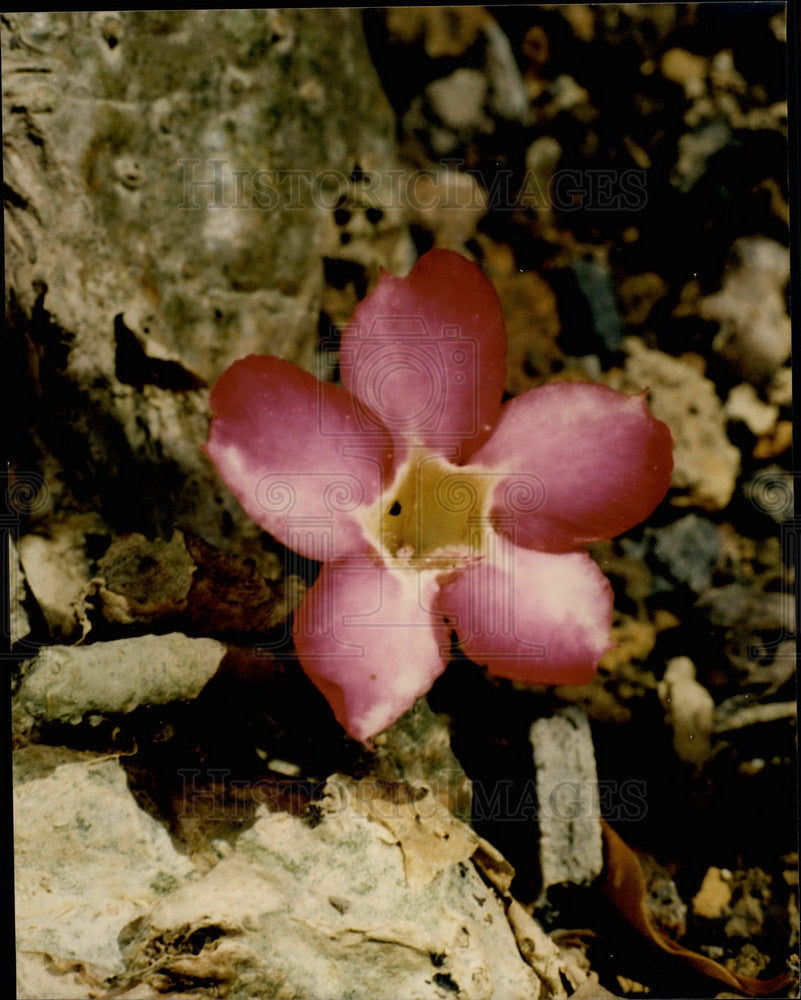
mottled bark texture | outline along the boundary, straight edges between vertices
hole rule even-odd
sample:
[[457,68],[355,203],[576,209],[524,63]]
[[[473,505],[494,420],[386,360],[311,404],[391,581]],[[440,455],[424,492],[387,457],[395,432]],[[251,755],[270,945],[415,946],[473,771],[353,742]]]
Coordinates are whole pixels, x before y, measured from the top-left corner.
[[[341,247],[333,216],[343,188],[394,167],[394,121],[367,52],[357,9],[14,13],[2,16],[6,282],[13,462],[20,473],[45,476],[40,517],[66,510],[96,511],[114,531],[170,537],[176,523],[218,545],[252,529],[200,450],[208,429],[208,387],[231,361],[250,352],[275,353],[315,370],[325,258],[353,256],[353,248]],[[390,212],[378,228],[366,266],[405,267],[411,246],[401,221]]]

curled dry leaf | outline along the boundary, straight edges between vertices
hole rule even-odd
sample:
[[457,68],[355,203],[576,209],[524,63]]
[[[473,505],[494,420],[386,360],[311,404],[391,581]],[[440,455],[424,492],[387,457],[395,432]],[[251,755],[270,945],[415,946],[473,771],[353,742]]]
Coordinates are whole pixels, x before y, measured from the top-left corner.
[[753,997],[771,995],[783,989],[791,981],[788,971],[767,981],[734,973],[710,958],[686,948],[662,933],[655,927],[646,910],[647,885],[645,877],[636,855],[607,823],[602,820],[602,825],[606,849],[606,876],[604,890],[622,916],[639,932],[663,951],[680,959],[701,974],[724,983],[729,987]]
[[407,884],[414,890],[422,889],[431,883],[439,873],[455,864],[467,861],[479,847],[480,839],[471,828],[454,817],[427,788],[420,788],[421,795],[403,800],[383,797],[374,782],[357,782],[338,774],[328,783],[338,785],[338,797],[346,796],[362,815],[383,825],[401,847]]

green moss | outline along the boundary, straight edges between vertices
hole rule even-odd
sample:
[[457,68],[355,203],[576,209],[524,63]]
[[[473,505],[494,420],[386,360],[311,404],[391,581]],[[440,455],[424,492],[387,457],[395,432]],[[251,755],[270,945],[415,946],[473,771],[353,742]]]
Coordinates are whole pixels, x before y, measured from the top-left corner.
[[149,884],[152,891],[159,895],[166,895],[173,891],[178,887],[180,883],[178,879],[170,873],[163,871],[159,871]]

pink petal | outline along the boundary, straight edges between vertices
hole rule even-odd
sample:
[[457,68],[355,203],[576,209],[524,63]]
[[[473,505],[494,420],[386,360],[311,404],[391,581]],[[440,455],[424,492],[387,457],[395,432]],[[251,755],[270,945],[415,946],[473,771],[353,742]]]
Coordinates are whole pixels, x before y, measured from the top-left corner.
[[338,554],[365,552],[369,547],[357,518],[359,507],[373,503],[391,476],[393,447],[389,433],[377,425],[368,433],[362,432],[355,415],[355,400],[342,389],[320,381],[291,363],[272,356],[251,355],[227,368],[211,392],[210,405],[215,412],[205,450],[250,517],[290,548],[309,558],[324,560]]
[[590,680],[602,655],[609,649],[613,599],[610,584],[586,552],[558,554],[544,553],[516,547],[497,534],[490,537],[491,550],[486,558],[442,584],[438,604],[458,634],[463,651],[473,660],[487,667],[490,673],[527,684],[583,684]]
[[326,563],[295,617],[293,632],[297,654],[306,673],[326,697],[338,721],[352,737],[365,742],[392,723],[429,689],[435,678],[444,670],[449,650],[450,630],[445,626],[441,614],[431,611],[437,588],[435,573],[391,569],[361,560]]
[[504,384],[506,340],[501,305],[492,284],[474,264],[455,252],[435,248],[422,256],[406,277],[396,277],[383,272],[377,286],[357,307],[340,343],[340,367],[343,383],[366,408],[365,420],[378,419],[398,438],[422,444],[457,461],[463,460],[485,441],[498,416]]
[[667,425],[655,419],[647,408],[645,394],[629,397],[603,386],[583,383],[556,383],[531,390],[505,403],[493,437],[473,457],[470,462],[487,466],[502,474],[494,494],[492,512],[494,523],[520,546],[554,552],[573,550],[588,542],[614,537],[644,520],[662,500],[669,486],[673,464],[671,435]]

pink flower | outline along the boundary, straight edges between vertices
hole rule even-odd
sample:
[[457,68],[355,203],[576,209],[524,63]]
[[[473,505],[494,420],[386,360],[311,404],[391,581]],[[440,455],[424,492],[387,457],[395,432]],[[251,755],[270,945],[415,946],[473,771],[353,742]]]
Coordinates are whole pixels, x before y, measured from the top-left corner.
[[325,563],[295,616],[293,634],[299,660],[349,734],[365,743],[407,710],[445,668],[454,629],[465,653],[497,676],[532,684],[583,684],[611,645],[612,588],[582,546],[619,534],[647,517],[667,492],[672,469],[671,432],[647,410],[644,394],[631,398],[596,384],[554,383],[501,403],[505,372],[505,333],[499,299],[480,269],[453,251],[431,250],[404,279],[383,273],[377,286],[357,308],[340,344],[342,388],[323,382],[278,357],[252,355],[233,364],[215,384],[210,401],[215,414],[206,451],[249,515],[292,550]]

